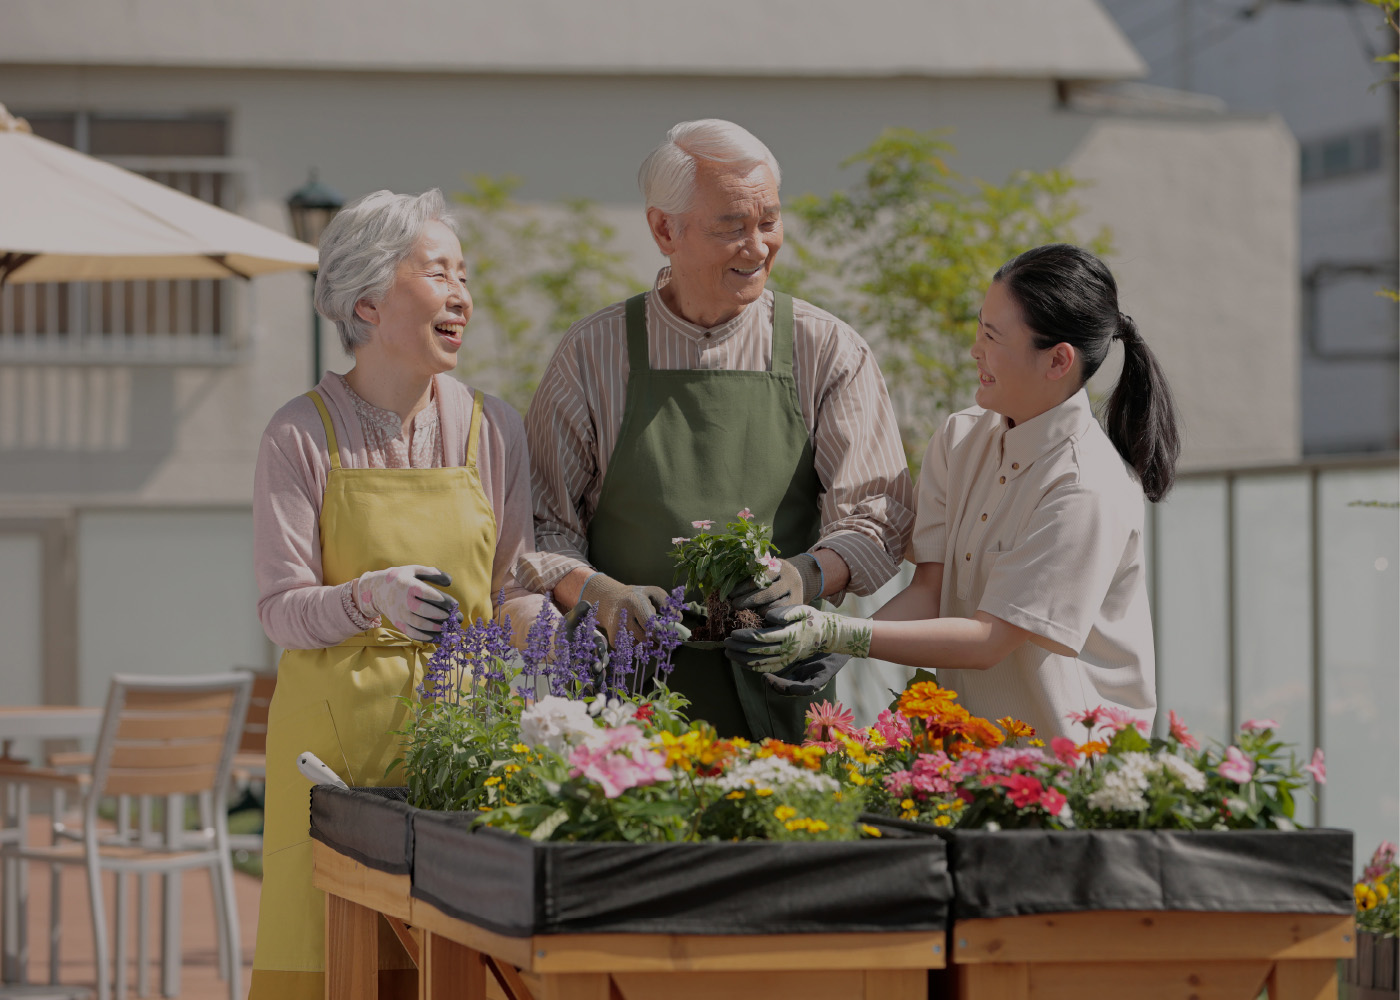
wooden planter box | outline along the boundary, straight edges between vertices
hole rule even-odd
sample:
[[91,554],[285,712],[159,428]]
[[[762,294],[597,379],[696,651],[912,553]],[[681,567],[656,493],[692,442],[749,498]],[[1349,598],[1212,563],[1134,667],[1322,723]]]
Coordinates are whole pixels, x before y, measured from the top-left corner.
[[1400,994],[1397,984],[1397,966],[1400,962],[1400,939],[1378,935],[1367,931],[1357,931],[1356,957],[1347,959],[1343,966],[1347,1000],[1395,1000]]
[[344,791],[322,786],[312,792],[313,882],[327,893],[327,988],[331,997],[361,998],[375,995],[375,914],[388,916],[420,970],[420,996],[549,1000],[683,1000],[731,994],[789,1000],[926,1000],[928,971],[944,966],[950,885],[943,844],[926,838],[857,841],[847,843],[543,844],[490,828],[472,829],[469,815],[416,810],[376,789]]

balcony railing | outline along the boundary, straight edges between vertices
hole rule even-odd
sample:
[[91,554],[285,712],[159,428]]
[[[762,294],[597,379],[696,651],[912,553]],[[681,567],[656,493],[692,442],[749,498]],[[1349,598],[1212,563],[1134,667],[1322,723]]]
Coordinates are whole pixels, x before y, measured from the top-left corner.
[[[240,353],[240,330],[245,293],[236,280],[205,280],[37,283],[0,285],[0,363],[65,364],[220,364],[236,360]],[[246,165],[226,158],[196,157],[111,157],[109,161],[229,211],[237,211],[246,196]]]

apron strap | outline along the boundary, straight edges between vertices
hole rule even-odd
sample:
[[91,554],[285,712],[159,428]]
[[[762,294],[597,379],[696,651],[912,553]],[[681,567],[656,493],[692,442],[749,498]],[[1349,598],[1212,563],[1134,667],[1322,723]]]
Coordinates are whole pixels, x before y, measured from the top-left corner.
[[642,293],[627,299],[625,309],[628,349],[629,371],[649,371],[649,354],[645,315],[645,306],[646,294]]
[[468,432],[468,449],[466,457],[466,466],[471,467],[476,467],[483,413],[483,396],[480,390],[474,390],[473,394],[474,398],[471,421]]
[[787,375],[791,375],[793,368],[794,317],[792,296],[774,291],[773,327],[770,366],[772,372]]
[[327,435],[328,451],[332,470],[339,470],[341,466],[337,440],[330,416],[321,396],[317,390],[313,389],[304,394],[311,398],[318,411]]

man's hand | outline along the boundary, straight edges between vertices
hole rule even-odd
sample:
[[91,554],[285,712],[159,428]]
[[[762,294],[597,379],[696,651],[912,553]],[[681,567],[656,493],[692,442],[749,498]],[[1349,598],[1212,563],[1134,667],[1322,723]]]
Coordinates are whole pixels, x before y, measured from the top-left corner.
[[804,551],[790,560],[779,560],[780,568],[777,579],[761,589],[750,579],[739,585],[729,596],[728,601],[737,610],[750,609],[762,616],[772,607],[802,604],[809,604],[819,596],[822,573],[815,556]]
[[794,662],[780,671],[761,674],[767,685],[782,695],[809,697],[814,695],[837,675],[850,659],[850,655],[829,653]]
[[725,641],[726,655],[736,663],[761,673],[775,673],[796,662],[821,653],[840,653],[863,657],[868,656],[873,622],[816,610],[807,606],[772,608],[764,618],[770,628],[735,630]]
[[367,572],[359,577],[353,589],[353,597],[361,612],[370,617],[381,616],[410,639],[431,643],[437,641],[445,620],[457,606],[456,600],[429,585],[448,586],[452,583],[449,575],[433,567],[410,565]]
[[596,609],[599,626],[606,635],[609,645],[615,645],[621,626],[622,612],[626,612],[626,627],[638,641],[644,638],[646,622],[651,619],[666,601],[668,594],[663,588],[626,585],[598,571],[590,576],[579,594],[579,602],[590,601]]

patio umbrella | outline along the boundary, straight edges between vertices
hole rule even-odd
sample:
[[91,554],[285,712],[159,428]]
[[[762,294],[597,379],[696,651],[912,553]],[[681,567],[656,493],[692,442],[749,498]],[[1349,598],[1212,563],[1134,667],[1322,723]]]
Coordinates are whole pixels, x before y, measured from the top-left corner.
[[123,169],[32,134],[26,121],[12,117],[0,104],[0,282],[43,282],[245,278],[285,270],[315,270],[317,249],[250,220]]

